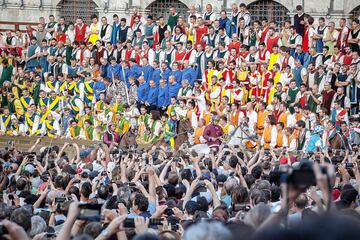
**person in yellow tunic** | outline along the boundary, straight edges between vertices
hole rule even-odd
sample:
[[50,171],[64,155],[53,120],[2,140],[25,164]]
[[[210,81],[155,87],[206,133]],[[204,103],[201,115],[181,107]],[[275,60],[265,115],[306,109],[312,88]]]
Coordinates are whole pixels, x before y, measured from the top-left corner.
[[280,65],[277,63],[276,62],[273,66],[272,73],[273,71],[273,80],[275,86],[280,80],[281,74],[281,72]]
[[85,121],[86,120],[90,120],[90,121],[93,126],[95,123],[94,119],[94,115],[93,112],[92,112],[90,107],[86,107],[84,108],[85,110],[85,114],[79,118],[79,126],[83,126],[83,125]]
[[0,115],[0,136],[6,134],[6,131],[10,129],[11,123],[11,115],[8,108],[4,108],[3,112],[4,113]]
[[278,59],[280,56],[281,55],[279,51],[279,46],[276,44],[274,44],[272,50],[273,51],[270,55],[269,66],[268,65],[268,70],[272,70],[275,63],[276,64],[278,61]]
[[76,120],[72,120],[70,123],[70,125],[68,129],[66,134],[66,138],[75,139],[79,139],[83,138],[81,136],[82,128],[79,126],[77,121]]
[[26,133],[28,136],[32,136],[36,134],[39,128],[39,117],[37,113],[35,111],[36,107],[32,107],[36,105],[31,105],[33,106],[30,106],[25,114],[25,119],[24,124],[26,129]]
[[104,112],[105,108],[105,95],[104,93],[100,93],[99,98],[99,99],[95,104],[94,108],[95,114],[100,114]]
[[96,44],[96,42],[99,38],[100,25],[101,25],[98,20],[98,17],[96,15],[92,15],[91,18],[92,24],[91,22],[90,29],[90,35],[88,41],[89,42],[94,45]]
[[128,132],[130,128],[130,123],[128,119],[124,117],[124,113],[122,112],[118,112],[116,115],[116,122],[115,120],[116,126],[116,130],[114,130],[120,134],[120,136],[121,136]]
[[68,88],[68,84],[66,80],[65,79],[64,75],[61,73],[60,72],[57,76],[58,80],[58,93],[62,94],[64,90],[66,90]]
[[30,94],[29,93],[28,89],[23,89],[22,93],[23,95],[24,96],[20,97],[20,101],[22,105],[24,110],[27,111],[27,109],[28,109],[30,105],[34,104],[34,101],[32,97],[28,95]]
[[12,136],[20,136],[20,135],[24,136],[25,134],[25,128],[24,124],[20,123],[19,122],[15,115],[12,115],[11,120],[11,124],[10,128],[6,131],[6,134]]
[[167,108],[167,112],[168,116],[171,116],[171,113],[176,111],[175,110],[175,109],[177,105],[176,103],[177,99],[175,96],[171,97],[170,102],[170,103]]
[[149,128],[150,130],[150,116],[147,112],[145,104],[140,107],[140,115],[138,119],[137,126],[138,124],[138,135],[136,139],[136,140],[138,144],[142,144],[144,143],[146,138],[147,138],[148,133],[147,133]]
[[247,84],[248,82],[247,78],[248,74],[247,66],[245,62],[242,62],[238,70],[237,71],[237,79],[244,84]]
[[61,104],[61,98],[58,96],[57,95],[55,91],[51,91],[50,93],[50,97],[48,103],[48,109],[52,111],[57,112],[59,113],[62,109],[60,108],[62,107]]
[[226,116],[222,115],[223,116],[220,116],[219,124],[223,131],[224,135],[223,134],[223,139],[226,141],[229,136],[231,136],[231,135],[235,129],[234,126],[230,125],[228,122],[228,120]]
[[266,118],[270,113],[267,109],[266,111],[266,103],[262,102],[259,102],[258,106],[259,110],[257,116],[257,133],[261,136],[262,136],[264,129],[265,120]]
[[266,118],[265,126],[263,134],[261,140],[261,146],[265,149],[271,149],[275,148],[276,144],[277,134],[277,130],[275,124],[276,126],[276,121],[273,115],[268,115]]
[[20,100],[15,98],[15,97],[12,93],[8,93],[7,97],[8,101],[8,107],[10,114],[16,114],[16,117],[19,118],[24,115],[24,110]]
[[214,76],[210,79],[212,79],[212,83],[211,88],[210,87],[207,91],[209,92],[209,99],[212,104],[213,109],[215,106],[216,105],[220,103],[221,87],[219,83],[218,85],[218,80],[217,76]]
[[60,136],[61,134],[61,129],[59,124],[57,120],[53,117],[52,113],[47,114],[47,117],[42,125],[41,134],[52,138],[56,138]]
[[121,95],[117,95],[115,101],[116,102],[111,105],[111,113],[109,114],[112,114],[112,120],[115,121],[115,118],[116,114],[120,112],[124,112],[124,105],[123,100]]
[[94,126],[92,126],[91,122],[88,120],[87,119],[84,123],[84,125],[82,129],[83,132],[85,136],[86,141],[87,140],[91,140],[95,139],[94,135],[96,132]]
[[202,117],[205,121],[205,126],[209,125],[210,123],[212,114],[211,107],[212,106],[210,102],[207,102],[206,105],[206,110],[202,113]]

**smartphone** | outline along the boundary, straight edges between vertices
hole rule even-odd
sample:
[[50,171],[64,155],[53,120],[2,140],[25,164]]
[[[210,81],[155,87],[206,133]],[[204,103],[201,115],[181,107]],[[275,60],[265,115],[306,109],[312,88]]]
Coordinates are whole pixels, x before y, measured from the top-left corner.
[[56,204],[61,203],[62,203],[66,201],[68,199],[65,197],[56,197],[55,199],[55,203],[58,203]]
[[[126,218],[123,223],[124,228],[135,228],[134,218]],[[163,219],[160,219],[153,218],[149,219],[149,226],[154,226],[163,224],[162,223]]]
[[89,221],[100,221],[101,219],[101,204],[91,204],[85,203],[79,205],[80,211],[80,215],[79,213],[78,219]]
[[46,235],[47,238],[52,238],[56,237],[56,234],[54,233],[49,233],[49,231]]
[[0,225],[0,236],[7,234],[8,234],[8,231],[4,225]]

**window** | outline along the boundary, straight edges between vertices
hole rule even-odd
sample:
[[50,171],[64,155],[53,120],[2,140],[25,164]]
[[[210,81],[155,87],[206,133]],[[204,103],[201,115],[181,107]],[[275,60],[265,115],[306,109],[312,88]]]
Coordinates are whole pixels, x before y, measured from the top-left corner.
[[179,15],[183,17],[185,22],[187,21],[187,18],[189,14],[189,8],[183,3],[177,0],[157,0],[150,4],[146,9],[147,10],[149,15],[151,15],[156,19],[161,16],[164,16],[166,22],[169,15],[169,10],[173,5],[175,8]]
[[360,4],[359,6],[353,9],[350,13],[352,15],[352,19],[356,19],[359,18],[360,14]]
[[261,20],[266,17],[269,21],[275,20],[277,23],[281,23],[285,21],[286,20],[290,20],[290,16],[286,14],[290,11],[286,8],[286,7],[274,1],[268,0],[262,0],[251,3],[247,6],[249,12],[250,12],[252,21],[257,20]]
[[75,23],[77,17],[82,17],[85,23],[90,24],[91,22],[90,16],[94,14],[98,16],[100,15],[96,9],[98,7],[93,1],[89,0],[81,0],[83,1],[75,0],[62,0],[58,5],[60,8],[60,16],[65,18],[66,23],[73,22]]

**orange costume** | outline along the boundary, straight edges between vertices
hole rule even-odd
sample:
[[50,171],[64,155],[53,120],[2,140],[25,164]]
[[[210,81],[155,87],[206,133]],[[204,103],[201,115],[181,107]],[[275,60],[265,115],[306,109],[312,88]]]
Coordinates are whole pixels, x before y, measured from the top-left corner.
[[203,136],[204,131],[205,127],[204,125],[203,127],[199,128],[201,127],[197,127],[194,132],[194,143],[197,144],[201,144],[200,137]]
[[259,111],[257,117],[258,115],[257,127],[257,131],[259,135],[262,135],[264,130],[264,126],[265,120],[267,116],[270,113],[266,110],[262,110],[264,111]]
[[264,144],[264,149],[270,149],[271,138],[271,134],[273,127],[276,127],[274,126],[268,126],[270,127],[265,127],[263,132]]
[[279,117],[278,122],[282,122],[284,125],[284,127],[287,127],[287,119],[290,113],[291,112],[285,111],[287,112],[282,112]]
[[277,135],[276,144],[276,148],[281,148],[283,145],[283,141],[284,131],[282,130],[283,131],[278,131]]

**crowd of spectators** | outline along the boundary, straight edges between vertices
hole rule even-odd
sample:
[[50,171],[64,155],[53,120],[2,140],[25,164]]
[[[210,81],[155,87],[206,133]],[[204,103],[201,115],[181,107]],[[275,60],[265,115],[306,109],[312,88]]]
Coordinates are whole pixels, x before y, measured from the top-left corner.
[[[359,165],[360,123],[360,28],[359,19],[341,19],[336,23],[320,17],[316,21],[299,6],[293,20],[279,23],[267,18],[253,19],[245,4],[232,4],[231,15],[223,10],[219,13],[214,12],[210,3],[202,15],[192,8],[186,20],[172,6],[168,19],[142,16],[136,9],[129,20],[115,14],[111,25],[106,17],[91,16],[91,24],[86,24],[81,17],[72,22],[60,16],[58,23],[52,14],[47,21],[42,16],[36,28],[27,25],[26,31],[7,32],[0,40],[0,86],[1,96],[0,136],[27,136],[36,143],[25,151],[10,141],[7,147],[0,150],[0,199],[0,239],[195,239],[360,239],[359,191],[360,181]],[[76,139],[93,141],[91,149],[78,145]],[[43,136],[53,139],[49,145],[39,149]],[[59,146],[56,139],[67,139],[63,146]]]

